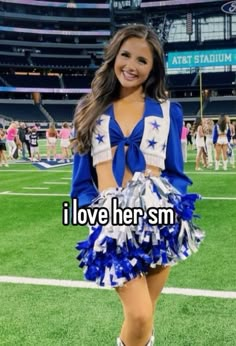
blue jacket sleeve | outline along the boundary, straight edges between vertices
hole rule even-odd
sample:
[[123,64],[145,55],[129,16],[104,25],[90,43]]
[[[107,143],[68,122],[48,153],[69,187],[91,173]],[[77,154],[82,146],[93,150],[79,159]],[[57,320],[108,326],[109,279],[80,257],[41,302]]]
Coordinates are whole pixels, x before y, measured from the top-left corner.
[[77,198],[79,199],[78,203],[79,207],[83,207],[91,204],[92,200],[98,195],[97,185],[97,178],[95,170],[92,165],[92,159],[90,153],[82,155],[75,153],[74,157],[74,161],[72,177],[71,198]]
[[192,182],[184,173],[184,167],[182,154],[181,143],[181,134],[183,122],[183,116],[182,107],[177,103],[170,103],[170,128],[167,143],[166,157],[165,164],[165,168],[162,173],[162,176],[166,177],[171,184],[179,191],[182,193],[186,193],[187,189],[187,186],[192,184]]
[[231,131],[229,126],[226,134],[229,144],[231,140]]
[[217,125],[215,125],[213,131],[213,144],[216,144],[218,137]]

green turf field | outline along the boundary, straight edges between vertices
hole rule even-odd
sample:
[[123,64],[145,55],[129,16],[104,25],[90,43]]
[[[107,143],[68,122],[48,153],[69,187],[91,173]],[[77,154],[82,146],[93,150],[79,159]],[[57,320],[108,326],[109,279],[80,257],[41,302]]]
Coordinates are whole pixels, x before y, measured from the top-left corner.
[[[0,237],[1,241],[0,252],[0,277],[6,276],[71,280],[83,280],[82,272],[77,266],[75,246],[78,240],[82,239],[87,235],[86,227],[62,226],[62,201],[69,201],[71,165],[45,170],[41,170],[28,163],[17,163],[4,167],[0,167]],[[122,310],[118,299],[114,290],[106,290],[9,283],[0,284],[0,345],[19,346],[37,345],[44,346],[114,346],[122,321]],[[199,289],[225,292],[236,291],[235,260],[236,236],[236,169],[229,168],[227,172],[214,172],[213,168],[195,172],[194,167],[195,151],[189,151],[185,170],[194,183],[189,190],[200,193],[204,198],[197,203],[197,213],[202,216],[197,222],[206,232],[206,238],[198,253],[179,265],[173,267],[166,287]],[[236,346],[236,299],[172,294],[162,294],[157,309],[155,318],[156,346]],[[41,142],[41,153],[45,153],[44,142]]]

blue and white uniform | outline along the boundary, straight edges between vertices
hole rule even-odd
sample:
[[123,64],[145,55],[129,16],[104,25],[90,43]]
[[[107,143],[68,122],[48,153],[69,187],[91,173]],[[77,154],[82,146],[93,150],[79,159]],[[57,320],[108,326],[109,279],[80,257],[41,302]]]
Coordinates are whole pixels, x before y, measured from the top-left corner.
[[220,128],[218,123],[214,126],[213,135],[213,144],[215,144],[228,145],[228,142],[229,144],[231,140],[231,136],[230,127],[227,125],[225,130],[223,131],[222,132]]
[[[166,225],[162,224],[150,225],[146,212],[136,225],[112,225],[110,221],[106,226],[97,224],[93,226],[89,225],[90,234],[87,240],[78,243],[80,267],[84,267],[85,279],[96,281],[99,285],[112,287],[121,286],[131,279],[148,272],[149,268],[159,265],[172,265],[183,259],[187,258],[192,252],[196,252],[204,235],[192,222],[194,203],[200,196],[193,194],[186,194],[187,186],[191,184],[191,180],[183,173],[183,162],[180,139],[183,120],[181,105],[175,103],[163,102],[162,104],[146,96],[144,114],[128,137],[124,136],[120,127],[115,119],[113,105],[109,106],[104,113],[97,119],[96,124],[92,137],[91,151],[84,155],[75,154],[71,197],[79,199],[79,207],[89,206],[93,208],[106,207],[112,214],[111,201],[116,196],[120,208],[141,208],[146,211],[150,208],[173,208],[176,214],[175,223]],[[98,192],[95,166],[99,163],[108,160],[112,160],[112,168],[117,187]],[[162,171],[160,178],[145,174],[147,164],[157,167]],[[122,188],[125,166],[133,173],[133,179]],[[112,146],[116,146],[114,157],[111,150]]]

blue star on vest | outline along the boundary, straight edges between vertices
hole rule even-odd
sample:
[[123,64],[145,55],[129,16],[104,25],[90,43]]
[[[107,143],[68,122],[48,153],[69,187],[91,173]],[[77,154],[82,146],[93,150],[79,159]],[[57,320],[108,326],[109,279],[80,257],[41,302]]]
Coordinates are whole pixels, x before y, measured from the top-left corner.
[[160,125],[158,124],[156,120],[152,122],[151,123],[152,127],[153,125],[153,129],[155,129],[159,130]]
[[96,136],[96,140],[98,140],[98,143],[105,142],[103,141],[104,135],[99,134]]
[[101,117],[97,119],[96,122],[97,125],[101,125],[101,124],[103,120]]
[[154,138],[152,140],[148,140],[149,144],[148,143],[148,147],[152,147],[154,150],[154,148],[157,143]]

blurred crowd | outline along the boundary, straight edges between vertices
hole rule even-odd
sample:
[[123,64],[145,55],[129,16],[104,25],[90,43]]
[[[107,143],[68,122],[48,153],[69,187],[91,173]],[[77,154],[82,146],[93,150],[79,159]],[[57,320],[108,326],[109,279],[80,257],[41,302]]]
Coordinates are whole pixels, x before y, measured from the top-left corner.
[[[236,121],[231,122],[230,117],[226,115],[221,115],[216,123],[210,118],[197,118],[193,124],[183,122],[181,137],[181,144],[184,163],[188,161],[188,149],[197,150],[195,161],[195,169],[200,170],[214,166],[217,171],[221,165],[225,171],[230,164],[232,168],[235,168],[234,148],[236,144]],[[36,125],[29,127],[24,122],[13,121],[6,130],[0,127],[0,166],[8,167],[9,161],[14,161],[18,159],[29,160],[33,162],[40,161],[42,157],[39,142],[39,127]],[[48,161],[54,161],[60,163],[69,163],[73,157],[73,146],[75,134],[72,126],[65,121],[60,129],[56,128],[54,123],[50,123],[46,133],[46,150],[44,150],[45,159]]]
[[197,150],[195,162],[195,170],[200,171],[200,170],[214,166],[215,170],[218,170],[221,165],[225,171],[230,164],[232,168],[235,168],[234,148],[236,144],[236,121],[231,122],[229,115],[222,114],[216,123],[210,118],[197,118],[193,124],[187,123],[188,124],[183,123],[181,138],[182,151],[184,162],[187,162],[188,147]]
[[[35,162],[42,160],[41,149],[39,143],[39,128],[36,124],[30,127],[23,122],[13,121],[6,130],[0,127],[0,166],[8,167],[9,161],[14,161],[20,159]],[[61,129],[56,129],[55,124],[51,123],[46,131],[46,146],[45,157],[47,161],[56,161],[59,163],[67,163],[73,158],[72,147],[74,136],[74,130],[67,122],[63,122]],[[58,146],[58,141],[60,145]]]

